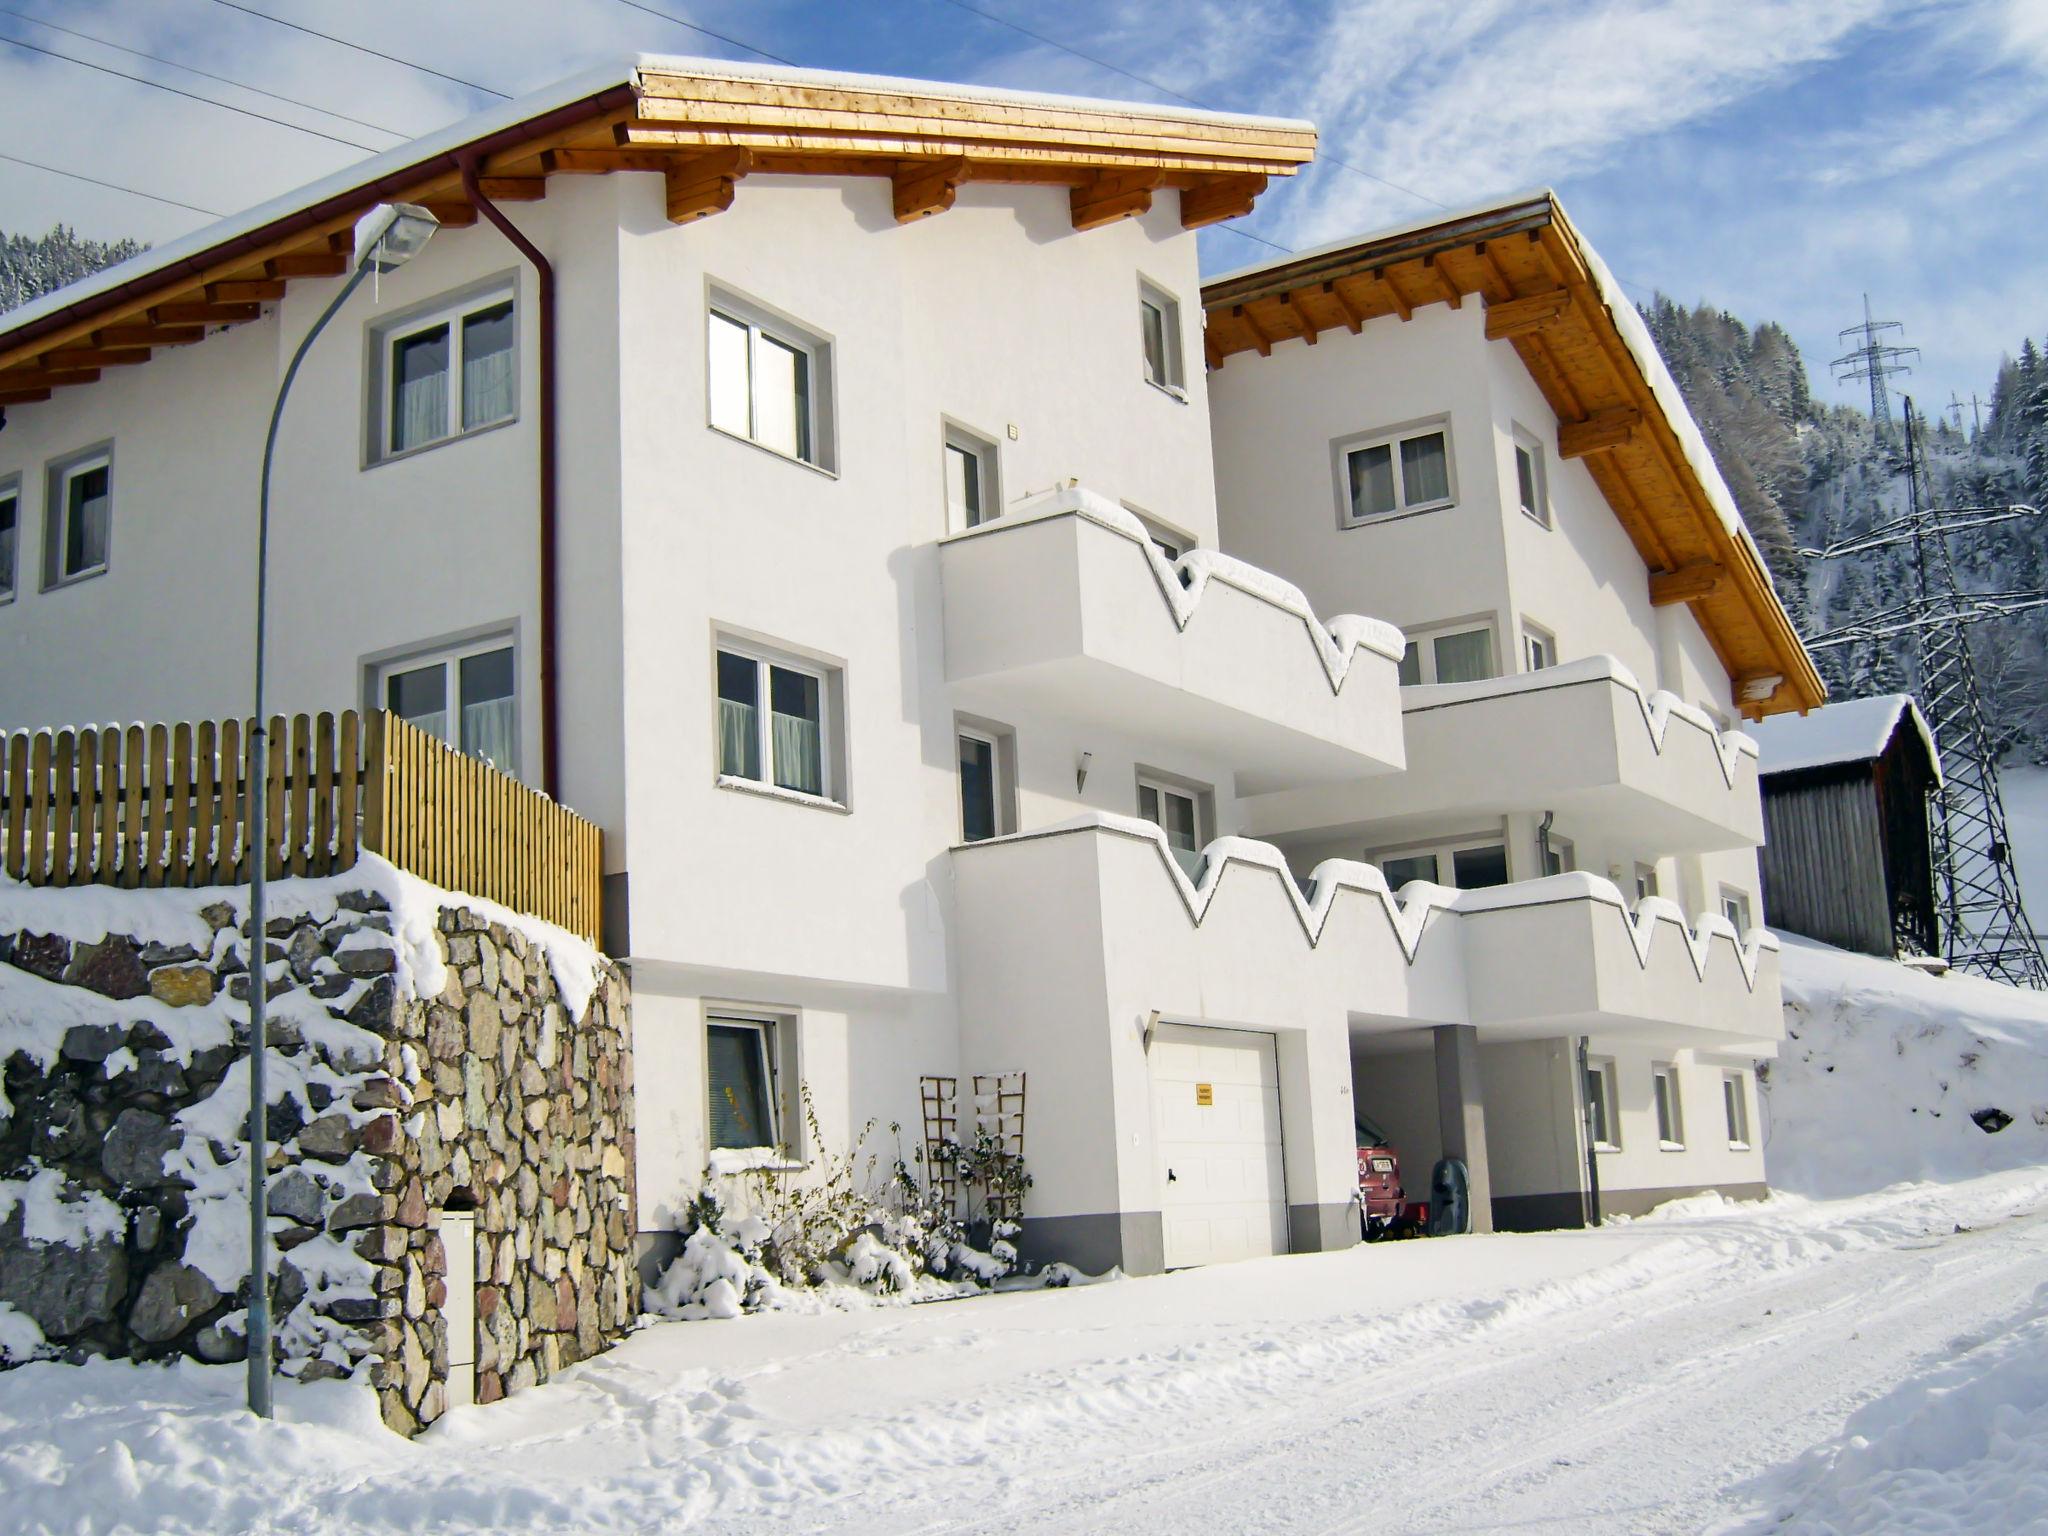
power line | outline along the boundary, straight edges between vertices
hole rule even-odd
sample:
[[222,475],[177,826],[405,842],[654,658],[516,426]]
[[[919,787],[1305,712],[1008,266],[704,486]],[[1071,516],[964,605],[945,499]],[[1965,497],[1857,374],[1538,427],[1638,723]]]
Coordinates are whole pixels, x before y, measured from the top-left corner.
[[800,67],[794,61],[744,42],[736,38],[639,2],[639,0],[617,0],[618,3],[727,44],[765,59],[792,67]]
[[55,175],[64,177],[217,218],[226,216],[217,211],[52,166],[0,151],[0,159]]
[[97,64],[13,38],[0,37],[0,43],[140,84],[207,105],[286,128],[296,132],[371,153],[380,152],[378,146],[367,145],[259,112],[220,101],[108,66]]
[[0,6],[0,12],[35,25],[208,79],[279,102],[319,113],[332,118],[400,138],[409,138],[413,135],[286,96],[221,75],[71,28],[56,24],[9,6]]
[[509,94],[478,83],[305,26],[231,0],[213,0],[227,8],[369,55],[502,100],[512,100]]

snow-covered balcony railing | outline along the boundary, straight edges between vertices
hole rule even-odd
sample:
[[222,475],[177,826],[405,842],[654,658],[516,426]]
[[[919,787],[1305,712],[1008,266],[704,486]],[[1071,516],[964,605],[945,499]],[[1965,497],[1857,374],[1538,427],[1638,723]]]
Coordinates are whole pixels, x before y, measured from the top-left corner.
[[1632,910],[1612,882],[1586,874],[1568,874],[1476,892],[1415,883],[1393,892],[1376,866],[1329,859],[1299,882],[1272,845],[1230,837],[1209,844],[1199,879],[1190,882],[1151,823],[1099,814],[1038,831],[961,847],[953,855],[959,918],[970,946],[985,926],[989,942],[1016,945],[1031,959],[1003,984],[1030,989],[1034,970],[1068,992],[1072,978],[1043,963],[1047,955],[1077,956],[1073,969],[1105,978],[1109,1018],[1139,1009],[1260,1027],[1297,1027],[1303,1017],[1349,1015],[1354,1027],[1400,1029],[1414,1024],[1471,1023],[1489,1040],[1635,1032],[1711,1048],[1770,1045],[1782,1036],[1776,937],[1759,929],[1740,934],[1717,914],[1688,924],[1675,903],[1650,897]]
[[1613,656],[1598,655],[1539,671],[1472,682],[1401,689],[1408,772],[1371,786],[1326,786],[1264,796],[1247,809],[1252,826],[1262,836],[1371,823],[1375,836],[1396,842],[1401,831],[1455,814],[1482,816],[1555,811],[1566,824],[1592,825],[1621,841],[1668,854],[1754,846],[1763,839],[1756,745],[1745,733],[1720,730],[1708,715],[1667,692],[1648,690]]
[[1247,793],[1382,774],[1403,764],[1397,665],[1404,641],[1384,622],[1348,615],[1319,620],[1299,591],[1280,579],[1215,551],[1197,549],[1169,563],[1131,512],[1085,489],[1066,486],[941,544],[948,676],[962,702],[1000,715],[1011,703],[1193,749],[1230,761]]

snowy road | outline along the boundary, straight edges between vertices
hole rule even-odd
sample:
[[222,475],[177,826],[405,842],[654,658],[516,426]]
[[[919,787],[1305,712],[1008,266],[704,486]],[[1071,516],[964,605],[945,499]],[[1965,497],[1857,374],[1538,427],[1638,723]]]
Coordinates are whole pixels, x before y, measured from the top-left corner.
[[1833,1202],[1703,1211],[1594,1232],[1394,1245],[1094,1287],[920,1308],[657,1326],[553,1386],[452,1418],[414,1444],[382,1433],[359,1392],[332,1384],[285,1393],[286,1423],[262,1430],[235,1409],[236,1369],[31,1366],[0,1379],[0,1502],[11,1530],[331,1531],[1056,1531],[1689,1532],[1748,1528],[1784,1493],[1766,1474],[1839,1434],[1849,1412],[2021,1316],[2048,1271],[2048,1170],[2029,1169]]

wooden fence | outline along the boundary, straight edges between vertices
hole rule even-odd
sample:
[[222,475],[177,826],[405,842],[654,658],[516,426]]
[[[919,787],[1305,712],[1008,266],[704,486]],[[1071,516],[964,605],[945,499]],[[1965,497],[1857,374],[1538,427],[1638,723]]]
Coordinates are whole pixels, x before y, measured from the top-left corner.
[[511,777],[389,713],[274,717],[262,768],[252,761],[253,720],[28,731],[0,734],[0,861],[9,877],[40,885],[102,884],[129,887],[234,885],[248,880],[254,837],[247,790],[258,770],[266,775],[269,877],[320,876],[346,871],[366,849],[435,884],[487,898],[599,941],[603,839],[599,828]]

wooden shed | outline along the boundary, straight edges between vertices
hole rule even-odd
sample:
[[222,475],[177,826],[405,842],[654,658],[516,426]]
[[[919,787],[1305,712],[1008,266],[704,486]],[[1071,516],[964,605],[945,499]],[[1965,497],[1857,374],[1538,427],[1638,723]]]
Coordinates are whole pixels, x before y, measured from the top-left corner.
[[1925,721],[1910,695],[1890,695],[1833,703],[1803,716],[1778,716],[1747,727],[1760,746],[1760,781],[1767,841],[1759,853],[1766,924],[1844,948],[1880,955],[1940,953],[1930,830],[1930,798],[1941,783],[1938,753]]

